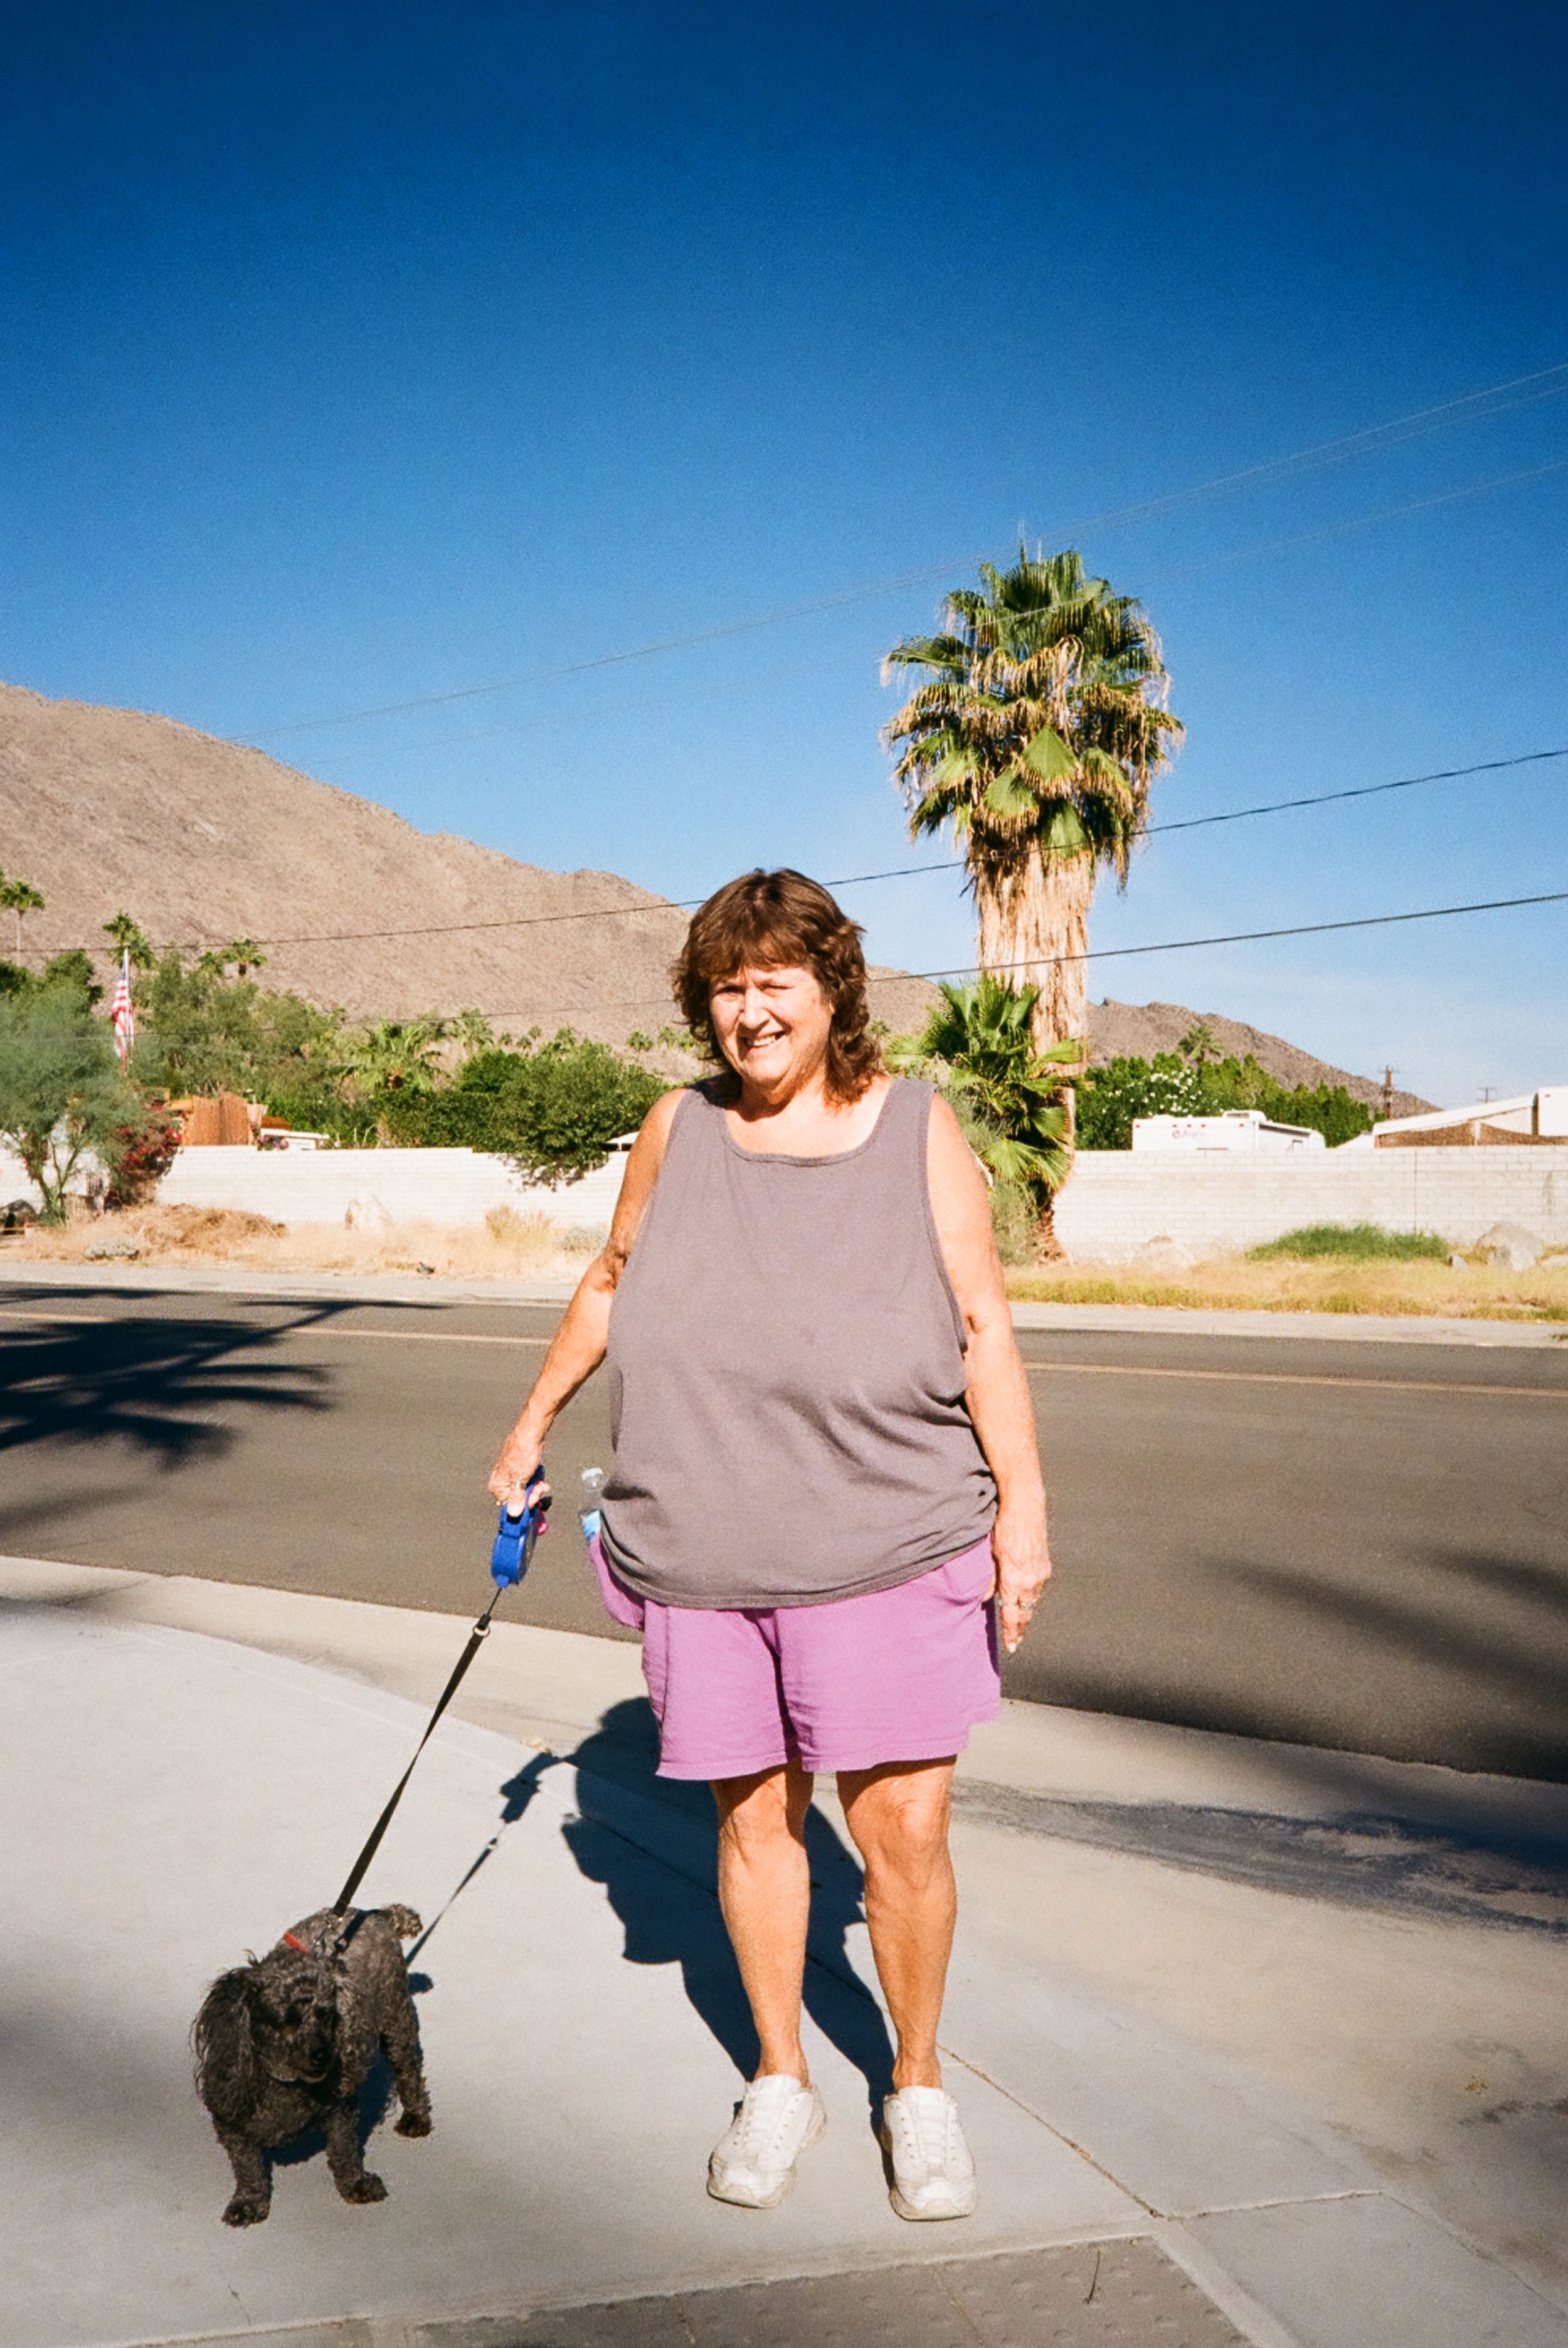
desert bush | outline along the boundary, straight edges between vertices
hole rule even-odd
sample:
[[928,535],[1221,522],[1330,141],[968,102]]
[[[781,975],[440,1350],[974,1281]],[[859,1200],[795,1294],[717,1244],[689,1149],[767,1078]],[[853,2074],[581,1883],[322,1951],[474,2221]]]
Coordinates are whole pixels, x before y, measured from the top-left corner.
[[1261,1262],[1280,1259],[1311,1261],[1328,1258],[1357,1262],[1432,1259],[1447,1262],[1449,1243],[1438,1234],[1428,1232],[1398,1232],[1364,1222],[1351,1225],[1324,1224],[1304,1227],[1248,1251],[1249,1261]]
[[285,1224],[251,1210],[178,1205],[148,1208],[139,1219],[137,1236],[148,1248],[171,1248],[220,1256],[237,1247],[246,1247],[258,1241],[284,1236]]

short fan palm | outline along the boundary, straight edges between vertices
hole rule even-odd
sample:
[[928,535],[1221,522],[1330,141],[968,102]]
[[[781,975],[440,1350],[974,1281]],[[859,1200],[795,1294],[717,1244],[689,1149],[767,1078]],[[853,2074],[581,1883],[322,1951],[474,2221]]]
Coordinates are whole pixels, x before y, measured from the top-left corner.
[[1183,732],[1163,703],[1168,679],[1158,639],[1140,603],[1088,576],[1075,550],[1034,560],[1024,551],[1008,572],[982,565],[980,589],[954,591],[946,601],[947,633],[903,641],[888,654],[883,669],[923,668],[928,676],[885,729],[890,746],[903,745],[896,767],[915,839],[951,825],[962,843],[977,908],[980,966],[1038,988],[1032,1031],[1041,1049],[1084,1035],[1087,1021],[1086,955],[1088,910],[1099,868],[1109,863],[1125,882],[1131,848],[1145,820],[1150,786]]
[[943,984],[922,1035],[889,1047],[889,1062],[897,1071],[935,1082],[958,1113],[975,1153],[996,1179],[1024,1187],[1041,1206],[1068,1171],[1068,1113],[1061,1066],[1078,1056],[1077,1044],[1067,1041],[1041,1054],[1032,1042],[1031,1021],[1037,1002],[1034,987],[1015,988],[986,974],[965,985]]

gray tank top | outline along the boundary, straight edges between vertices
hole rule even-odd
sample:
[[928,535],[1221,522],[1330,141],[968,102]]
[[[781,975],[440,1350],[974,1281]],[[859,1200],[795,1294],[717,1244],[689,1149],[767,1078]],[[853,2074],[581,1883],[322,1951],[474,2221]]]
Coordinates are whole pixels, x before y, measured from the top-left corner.
[[868,1140],[841,1155],[810,1158],[747,1152],[730,1138],[723,1107],[703,1087],[687,1092],[675,1114],[660,1173],[614,1302],[607,1344],[614,1465],[603,1495],[603,1550],[615,1575],[638,1595],[677,1607],[738,1609],[808,1605],[890,1588],[949,1561],[985,1536],[995,1513],[995,1489],[965,1406],[965,1333],[931,1218],[925,1167],[931,1087],[895,1078]]

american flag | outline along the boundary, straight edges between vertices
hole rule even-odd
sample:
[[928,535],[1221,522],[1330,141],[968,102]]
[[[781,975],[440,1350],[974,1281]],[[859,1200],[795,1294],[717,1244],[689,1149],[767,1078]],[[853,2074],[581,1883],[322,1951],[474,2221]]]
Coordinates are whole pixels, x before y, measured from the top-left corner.
[[110,1019],[114,1030],[116,1049],[122,1065],[127,1062],[135,1042],[135,1017],[131,994],[130,968],[128,951],[122,953],[121,968],[110,1003]]

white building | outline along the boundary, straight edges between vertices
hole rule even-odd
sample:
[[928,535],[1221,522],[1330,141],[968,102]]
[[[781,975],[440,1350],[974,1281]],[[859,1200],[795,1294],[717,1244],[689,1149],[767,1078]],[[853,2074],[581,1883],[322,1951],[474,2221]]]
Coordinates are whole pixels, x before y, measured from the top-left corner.
[[1342,1146],[1354,1149],[1408,1146],[1442,1147],[1480,1147],[1543,1141],[1568,1142],[1568,1086],[1542,1087],[1534,1093],[1379,1122],[1368,1132]]
[[1318,1130],[1274,1122],[1258,1110],[1234,1110],[1213,1116],[1185,1117],[1164,1115],[1133,1120],[1131,1148],[1134,1152],[1223,1153],[1229,1155],[1275,1155],[1304,1150],[1323,1150],[1326,1138]]

